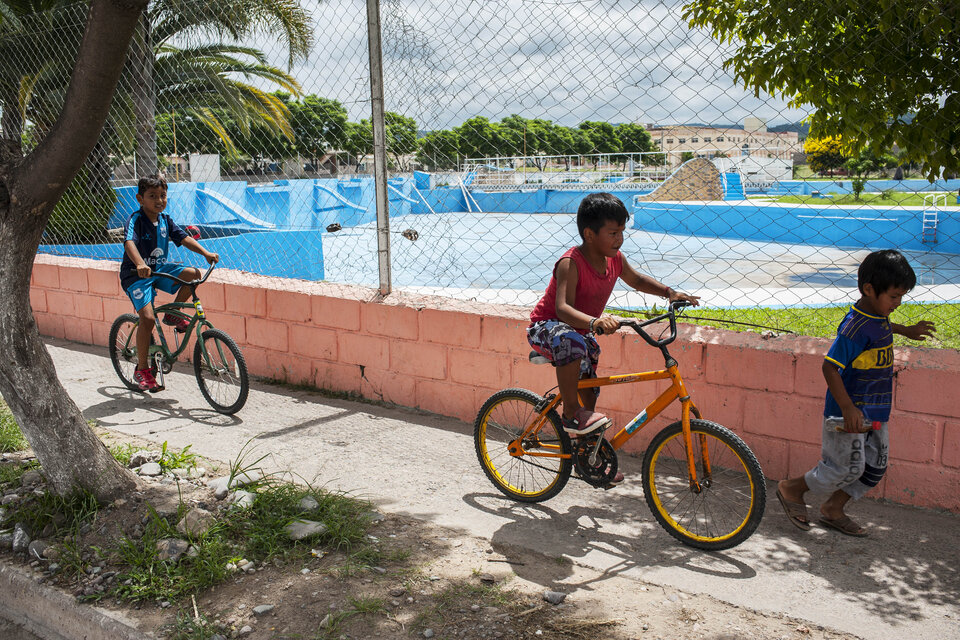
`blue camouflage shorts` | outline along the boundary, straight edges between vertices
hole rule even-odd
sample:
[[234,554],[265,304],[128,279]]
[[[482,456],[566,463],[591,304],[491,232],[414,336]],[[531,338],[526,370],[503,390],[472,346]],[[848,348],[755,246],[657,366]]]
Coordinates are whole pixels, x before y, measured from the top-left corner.
[[[592,334],[583,335],[567,324],[556,320],[536,321],[527,328],[527,338],[530,345],[536,352],[550,360],[554,367],[562,366],[580,360],[580,378],[597,378],[596,372],[601,350]],[[599,387],[594,387],[593,391],[599,395]]]

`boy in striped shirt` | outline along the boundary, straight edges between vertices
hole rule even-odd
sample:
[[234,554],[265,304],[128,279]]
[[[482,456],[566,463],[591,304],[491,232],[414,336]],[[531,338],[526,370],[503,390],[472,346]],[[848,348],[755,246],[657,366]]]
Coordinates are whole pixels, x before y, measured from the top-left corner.
[[844,507],[849,500],[858,499],[879,483],[886,471],[888,452],[888,420],[890,415],[893,383],[893,333],[921,341],[935,332],[934,324],[926,320],[908,327],[890,322],[889,316],[901,303],[902,297],[916,285],[915,273],[903,255],[895,250],[883,250],[869,254],[858,269],[858,284],[861,296],[839,325],[837,336],[825,357],[822,371],[828,387],[822,427],[822,458],[816,467],[800,477],[782,480],[778,483],[777,496],[791,522],[800,529],[809,530],[810,524],[803,496],[807,490],[833,493],[820,507],[819,523],[848,535],[862,537],[868,532],[844,513]]

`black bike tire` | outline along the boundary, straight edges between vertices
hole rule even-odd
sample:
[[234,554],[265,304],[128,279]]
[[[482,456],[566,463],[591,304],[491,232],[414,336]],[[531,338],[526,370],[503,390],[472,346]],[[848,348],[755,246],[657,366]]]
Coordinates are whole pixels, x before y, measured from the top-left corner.
[[[249,378],[246,363],[242,353],[234,340],[222,330],[211,328],[202,332],[200,339],[195,344],[193,359],[195,376],[201,392],[205,399],[217,412],[228,415],[234,414],[243,407],[247,399],[249,391]],[[206,386],[206,382],[202,375],[203,357],[201,342],[205,342],[209,339],[219,340],[225,344],[237,363],[239,371],[240,383],[240,392],[236,400],[231,405],[223,405],[214,400]]]
[[735,529],[720,536],[699,536],[675,522],[662,505],[659,492],[654,485],[653,471],[665,443],[683,432],[680,420],[669,425],[657,434],[646,450],[643,462],[642,474],[643,488],[647,504],[658,523],[672,536],[687,545],[698,549],[714,551],[731,548],[740,544],[752,535],[762,521],[766,500],[766,486],[761,467],[755,456],[743,440],[727,428],[706,420],[690,419],[692,435],[703,433],[720,441],[727,446],[744,468],[749,482],[751,501],[746,513]]
[[126,323],[132,323],[135,331],[139,321],[139,317],[134,314],[122,314],[114,320],[109,331],[108,342],[108,350],[110,358],[116,373],[126,387],[133,391],[141,391],[139,385],[132,379],[125,377],[120,365],[120,355],[117,350],[117,340],[121,327]]
[[[529,492],[518,491],[503,479],[502,475],[494,466],[489,454],[486,435],[487,421],[492,410],[506,402],[511,400],[530,405],[530,418],[537,413],[535,407],[544,400],[536,393],[524,389],[512,388],[499,391],[488,398],[481,408],[475,421],[474,430],[475,450],[481,467],[488,478],[501,493],[517,501],[532,503],[544,501],[557,495],[565,486],[571,474],[572,462],[570,457],[558,458],[560,464],[555,472],[556,478],[543,491]],[[547,419],[558,435],[561,453],[569,455],[572,449],[569,436],[563,431],[559,417],[554,410],[547,414]],[[544,458],[544,460],[558,460],[553,458]],[[522,460],[522,458],[510,458],[514,460]]]

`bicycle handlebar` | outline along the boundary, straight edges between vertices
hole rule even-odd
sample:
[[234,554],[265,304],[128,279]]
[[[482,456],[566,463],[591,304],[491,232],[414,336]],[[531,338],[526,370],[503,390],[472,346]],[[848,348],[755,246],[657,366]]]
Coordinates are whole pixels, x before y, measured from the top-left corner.
[[[618,327],[628,326],[633,329],[650,345],[657,348],[661,348],[669,344],[675,340],[677,336],[676,310],[689,306],[694,306],[686,300],[677,300],[669,303],[667,312],[641,322],[634,319],[620,320]],[[670,326],[670,333],[669,337],[658,340],[653,339],[643,328],[648,325],[662,321],[669,318]],[[602,331],[597,332],[602,334]]]
[[180,284],[195,287],[205,282],[213,270],[216,263],[210,263],[208,268],[201,278],[193,281],[187,281],[173,275],[160,272],[153,272],[150,276],[160,276],[165,277],[180,283]]

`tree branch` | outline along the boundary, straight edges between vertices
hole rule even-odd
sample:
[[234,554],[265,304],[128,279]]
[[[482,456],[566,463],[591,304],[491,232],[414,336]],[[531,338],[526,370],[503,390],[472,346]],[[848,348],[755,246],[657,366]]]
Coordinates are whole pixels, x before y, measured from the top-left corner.
[[37,215],[49,215],[54,202],[62,195],[96,143],[106,118],[124,65],[132,35],[140,15],[147,8],[148,0],[92,0],[83,37],[62,112],[50,132],[33,152],[29,154],[15,170],[15,178],[9,181],[15,190],[14,198],[29,205]]

